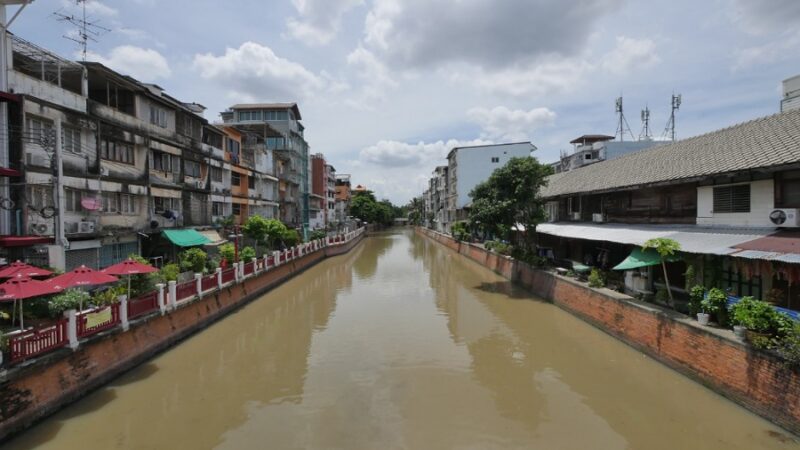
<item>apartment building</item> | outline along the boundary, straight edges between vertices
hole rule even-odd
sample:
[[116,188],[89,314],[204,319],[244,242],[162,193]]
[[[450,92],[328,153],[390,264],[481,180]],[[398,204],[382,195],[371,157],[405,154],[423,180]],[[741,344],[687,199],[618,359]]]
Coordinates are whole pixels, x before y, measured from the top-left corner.
[[349,214],[351,195],[351,176],[348,174],[337,174],[335,177],[335,220],[337,227],[347,221]]
[[529,142],[459,147],[453,148],[448,155],[446,214],[442,218],[443,230],[449,233],[452,223],[468,219],[468,208],[471,202],[469,194],[475,186],[489,178],[494,170],[505,165],[512,157],[529,157],[536,148]]
[[[708,284],[725,287],[735,295],[751,295],[757,298],[769,298],[778,305],[794,309],[800,308],[800,290],[796,289],[799,274],[800,252],[797,248],[797,232],[800,222],[800,110],[790,110],[688,139],[641,151],[551,176],[541,195],[548,200],[547,209],[550,222],[537,227],[541,245],[558,259],[576,261],[607,268],[613,267],[650,238],[665,237],[678,241],[685,256],[683,261],[667,264],[671,288],[679,293],[683,290],[687,265],[693,265],[700,279]],[[633,293],[650,294],[664,285],[659,271],[644,267],[626,272],[625,285]]]
[[335,206],[336,200],[336,171],[333,165],[327,164],[325,166],[325,207],[326,227],[331,228],[336,222]]
[[309,147],[304,137],[304,127],[301,122],[302,118],[297,103],[260,103],[256,104],[236,104],[221,114],[223,125],[245,132],[249,140],[243,148],[242,158],[249,158],[253,150],[265,151],[272,155],[274,161],[269,178],[261,177],[272,184],[274,198],[277,202],[277,217],[289,226],[307,231],[310,225]]
[[328,164],[323,154],[318,153],[311,156],[311,163],[312,167],[311,174],[311,206],[310,221],[312,229],[326,229],[334,224],[336,220],[335,215],[336,187],[335,170],[332,166]]

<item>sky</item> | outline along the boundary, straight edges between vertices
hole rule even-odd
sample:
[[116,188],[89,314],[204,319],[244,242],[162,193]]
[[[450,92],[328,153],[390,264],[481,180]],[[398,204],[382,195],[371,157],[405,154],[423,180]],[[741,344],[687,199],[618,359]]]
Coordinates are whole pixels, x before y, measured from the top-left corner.
[[[778,112],[782,80],[800,73],[800,0],[671,0],[664,1],[578,0],[86,0],[89,20],[110,30],[89,44],[88,58],[145,82],[155,82],[179,100],[206,105],[205,117],[214,123],[229,105],[246,102],[298,102],[312,153],[323,153],[339,173],[351,173],[353,183],[364,184],[379,197],[401,204],[422,193],[434,167],[446,163],[446,155],[452,147],[476,144],[530,141],[538,148],[533,155],[543,162],[556,162],[561,151],[571,150],[570,140],[583,134],[616,134],[615,98],[623,96],[626,116],[635,137],[641,134],[640,110],[649,106],[654,136],[661,136],[668,119],[672,93],[683,95],[676,121],[678,138],[686,138]],[[73,0],[34,0],[12,25],[11,32],[70,59],[82,58],[77,44],[63,36],[74,36],[74,28],[53,15],[80,13]]]

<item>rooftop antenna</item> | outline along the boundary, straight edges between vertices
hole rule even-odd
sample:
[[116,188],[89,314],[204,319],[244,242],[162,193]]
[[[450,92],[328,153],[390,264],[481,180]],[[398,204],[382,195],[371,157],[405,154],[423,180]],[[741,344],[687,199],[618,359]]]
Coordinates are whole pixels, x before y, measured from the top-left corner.
[[641,110],[641,120],[643,125],[642,130],[639,136],[639,141],[644,140],[646,141],[651,140],[652,136],[650,126],[650,111],[648,106],[646,105],[645,109]]
[[635,139],[624,115],[623,108],[623,97],[621,96],[616,99],[615,106],[615,110],[619,117],[619,120],[615,134],[615,138],[618,133],[621,141],[619,142],[624,142],[624,135],[626,130],[630,135],[632,139]]
[[675,131],[675,114],[679,109],[681,104],[682,98],[681,94],[676,95],[673,93],[671,100],[671,112],[670,117],[664,131],[663,137],[669,135],[671,140],[674,141],[676,136]]
[[57,17],[57,21],[66,22],[76,27],[77,31],[77,37],[68,35],[62,36],[79,44],[82,52],[82,60],[86,61],[88,41],[97,42],[97,38],[101,35],[111,31],[111,30],[98,24],[99,20],[87,20],[86,9],[86,2],[89,0],[74,0],[75,4],[81,7],[82,15],[79,17],[74,14],[66,14],[59,12],[52,13]]

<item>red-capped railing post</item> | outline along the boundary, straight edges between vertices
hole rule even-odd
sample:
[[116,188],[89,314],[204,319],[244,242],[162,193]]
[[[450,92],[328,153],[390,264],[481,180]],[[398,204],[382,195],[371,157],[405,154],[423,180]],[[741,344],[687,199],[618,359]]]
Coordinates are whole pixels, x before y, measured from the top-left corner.
[[168,281],[168,289],[169,293],[168,304],[168,310],[174,310],[177,306],[177,282],[173,280]]
[[67,330],[68,344],[70,348],[74,350],[78,348],[79,344],[78,338],[77,319],[77,314],[76,310],[72,309],[64,312],[64,317],[67,318]]
[[157,283],[156,287],[158,291],[157,298],[158,306],[161,313],[163,316],[165,313],[167,308],[165,296],[165,285],[162,283]]
[[128,312],[128,299],[127,295],[120,295],[119,298],[120,305],[119,308],[120,320],[123,331],[128,331],[129,327]]

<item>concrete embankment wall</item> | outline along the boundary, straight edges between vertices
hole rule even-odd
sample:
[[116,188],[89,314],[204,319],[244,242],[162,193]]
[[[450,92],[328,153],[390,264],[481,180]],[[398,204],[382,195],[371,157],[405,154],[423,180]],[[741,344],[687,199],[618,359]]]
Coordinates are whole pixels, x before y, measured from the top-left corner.
[[426,236],[509,279],[522,285],[538,297],[551,301],[556,305],[743,406],[796,434],[800,434],[800,371],[788,367],[778,358],[738,341],[730,331],[701,326],[687,317],[668,309],[641,302],[629,296],[606,289],[594,289],[573,279],[533,268],[528,265],[468,243],[459,243],[448,236],[430,230],[417,228],[417,232]]
[[288,279],[300,273],[326,258],[347,253],[360,242],[364,233],[347,243],[328,246],[235,284],[192,301],[181,304],[175,309],[164,315],[157,312],[132,323],[128,332],[118,328],[91,338],[74,351],[66,348],[44,355],[31,364],[8,370],[0,387],[0,441],[20,431],[98,388],[124,372],[144,362],[190,335],[204,328]]

